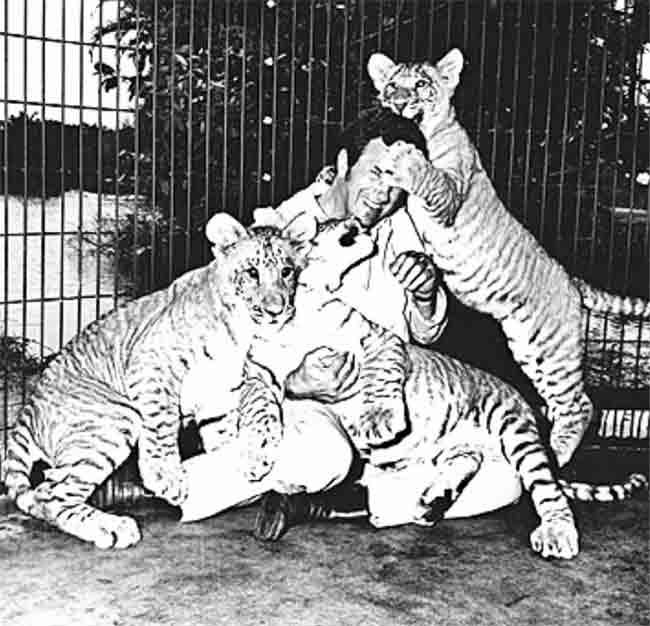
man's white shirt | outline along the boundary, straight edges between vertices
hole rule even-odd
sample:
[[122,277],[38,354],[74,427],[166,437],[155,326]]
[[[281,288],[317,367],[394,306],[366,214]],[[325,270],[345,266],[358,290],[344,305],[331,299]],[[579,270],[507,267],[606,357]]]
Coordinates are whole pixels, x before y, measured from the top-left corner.
[[[432,343],[440,336],[446,325],[447,298],[444,288],[439,286],[436,297],[435,311],[431,319],[425,319],[418,311],[411,298],[390,271],[390,264],[401,253],[411,251],[427,253],[426,246],[409,213],[403,207],[391,216],[381,220],[372,230],[377,246],[375,255],[352,269],[344,277],[341,289],[335,294],[344,302],[358,311],[368,319],[393,332],[406,341],[414,340],[425,345]],[[278,210],[288,222],[301,214],[312,215],[319,223],[330,219],[316,200],[314,185],[298,192],[278,206]]]

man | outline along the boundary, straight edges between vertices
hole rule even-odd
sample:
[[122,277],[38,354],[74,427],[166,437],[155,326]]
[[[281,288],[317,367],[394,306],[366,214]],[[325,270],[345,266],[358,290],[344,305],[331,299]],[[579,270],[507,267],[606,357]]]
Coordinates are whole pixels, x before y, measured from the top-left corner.
[[[330,186],[314,185],[298,193],[277,208],[288,222],[299,213],[308,212],[321,221],[353,214],[376,235],[377,255],[347,273],[337,296],[369,318],[399,335],[402,339],[428,345],[437,339],[445,328],[447,300],[436,269],[425,251],[424,243],[409,215],[402,210],[407,196],[403,191],[387,186],[374,166],[390,145],[398,140],[411,144],[426,153],[426,141],[415,124],[384,109],[364,113],[341,135],[336,156],[336,175]],[[267,492],[320,492],[340,483],[347,475],[354,457],[354,451],[336,416],[326,404],[343,396],[356,380],[357,371],[350,353],[338,354],[327,348],[321,348],[307,355],[300,367],[288,377],[285,386],[289,399],[283,403],[285,432],[275,465],[267,477],[257,483],[249,483],[235,469],[240,462],[236,446],[227,446],[215,454],[198,455],[183,462],[191,484],[189,496],[183,507],[183,521],[195,520],[256,499]],[[256,531],[259,538],[270,538],[262,515]],[[276,512],[270,510],[270,522],[277,518]],[[217,488],[206,485],[206,481],[218,484]]]
[[[447,299],[436,269],[427,253],[427,246],[409,212],[405,209],[406,194],[402,189],[388,185],[381,167],[390,145],[399,140],[427,154],[425,138],[413,122],[384,109],[365,113],[343,133],[337,145],[336,174],[331,186],[320,189],[315,185],[297,194],[278,207],[287,222],[305,211],[320,221],[354,215],[376,235],[377,255],[350,271],[337,295],[371,320],[398,334],[404,340],[428,346],[438,339],[446,325]],[[339,511],[342,516],[368,512],[368,490],[353,482],[354,475],[329,493],[312,496],[302,493],[290,496],[272,492],[264,497],[255,524],[255,535],[262,540],[277,540],[291,525]],[[287,390],[295,397],[308,398],[326,403],[342,397],[350,384],[348,355],[328,355],[322,363],[314,352],[288,379]],[[461,505],[452,508],[447,516],[463,516],[479,514],[510,503],[521,493],[518,481],[512,475],[504,475],[499,464],[495,464],[496,473],[484,472]],[[390,473],[370,472],[364,481],[371,486],[371,499],[378,504],[373,513],[373,520],[400,519],[386,507],[386,500],[395,488],[395,472]]]
[[447,298],[436,269],[426,252],[425,245],[411,216],[405,211],[406,193],[399,188],[388,186],[376,166],[392,142],[401,141],[412,145],[426,154],[426,141],[414,123],[385,109],[363,111],[359,119],[345,129],[337,143],[335,178],[329,186],[314,185],[298,193],[277,208],[287,221],[302,213],[309,213],[319,222],[353,215],[376,236],[377,254],[368,261],[351,270],[344,279],[342,290],[336,295],[370,319],[399,335],[404,340],[429,345],[440,336],[446,325]]
[[[336,156],[336,174],[330,186],[314,185],[298,193],[277,208],[287,222],[300,213],[309,213],[319,221],[354,215],[376,236],[377,253],[369,260],[352,269],[345,277],[337,296],[373,321],[396,333],[404,340],[427,345],[435,341],[445,328],[447,301],[435,267],[425,252],[425,245],[408,213],[400,209],[405,205],[406,195],[402,190],[387,185],[375,165],[391,144],[398,140],[415,146],[426,153],[426,141],[415,124],[384,109],[365,112],[342,133]],[[183,506],[183,521],[191,521],[255,499],[267,492],[320,492],[340,483],[347,475],[354,457],[354,451],[335,414],[326,404],[343,397],[356,380],[357,371],[350,353],[339,354],[325,347],[306,355],[300,367],[288,376],[285,386],[289,399],[283,403],[285,432],[275,465],[267,477],[257,483],[250,483],[235,469],[240,462],[236,446],[224,446],[215,454],[200,455],[183,462],[191,484],[188,500]],[[283,508],[292,504],[291,498],[279,497],[280,509],[273,509],[271,497],[266,499],[256,526],[256,535],[263,539],[273,539],[286,530],[288,519]],[[214,478],[218,479],[219,489],[204,484]]]

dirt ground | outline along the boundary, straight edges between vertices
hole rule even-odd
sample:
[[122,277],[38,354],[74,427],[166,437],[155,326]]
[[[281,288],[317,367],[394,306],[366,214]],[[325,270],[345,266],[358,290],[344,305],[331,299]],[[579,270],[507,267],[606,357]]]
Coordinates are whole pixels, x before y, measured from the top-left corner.
[[[325,626],[438,624],[448,626],[537,625],[640,626],[650,624],[648,496],[644,494],[628,502],[579,504],[575,507],[581,534],[581,553],[573,562],[544,561],[529,549],[527,538],[536,521],[528,500],[491,514],[467,520],[444,521],[432,529],[410,526],[376,531],[360,522],[320,523],[294,528],[277,544],[259,544],[251,536],[255,507],[232,511],[198,523],[179,524],[177,510],[148,501],[131,509],[143,528],[143,542],[130,550],[103,552],[32,521],[16,523],[4,517],[5,527],[15,529],[0,539],[0,624],[11,626],[278,625]],[[589,457],[590,478],[599,479],[634,468],[648,471],[648,453],[626,457],[625,468],[605,455]],[[573,470],[586,480],[584,467]]]

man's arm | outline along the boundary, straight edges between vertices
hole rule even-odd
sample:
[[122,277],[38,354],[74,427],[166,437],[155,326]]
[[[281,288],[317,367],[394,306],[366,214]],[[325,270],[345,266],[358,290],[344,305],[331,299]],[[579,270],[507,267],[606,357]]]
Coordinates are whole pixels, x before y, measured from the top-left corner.
[[437,269],[429,256],[421,252],[408,251],[398,255],[390,265],[390,270],[406,291],[406,300],[405,317],[408,324],[411,337],[415,342],[424,345],[428,345],[436,341],[445,329],[447,322],[447,297]]
[[444,288],[441,284],[431,297],[421,300],[412,294],[408,294],[405,315],[408,324],[411,337],[414,342],[423,345],[430,345],[439,339],[446,327],[448,322],[447,311],[447,296]]

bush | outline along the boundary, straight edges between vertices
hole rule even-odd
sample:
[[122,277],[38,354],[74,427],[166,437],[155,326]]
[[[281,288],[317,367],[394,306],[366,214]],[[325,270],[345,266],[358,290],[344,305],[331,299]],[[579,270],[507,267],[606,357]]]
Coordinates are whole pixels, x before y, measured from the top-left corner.
[[0,360],[4,365],[4,388],[9,391],[15,391],[21,388],[23,381],[40,373],[52,357],[42,357],[34,355],[35,348],[40,347],[33,341],[19,337],[3,336],[0,339]]

